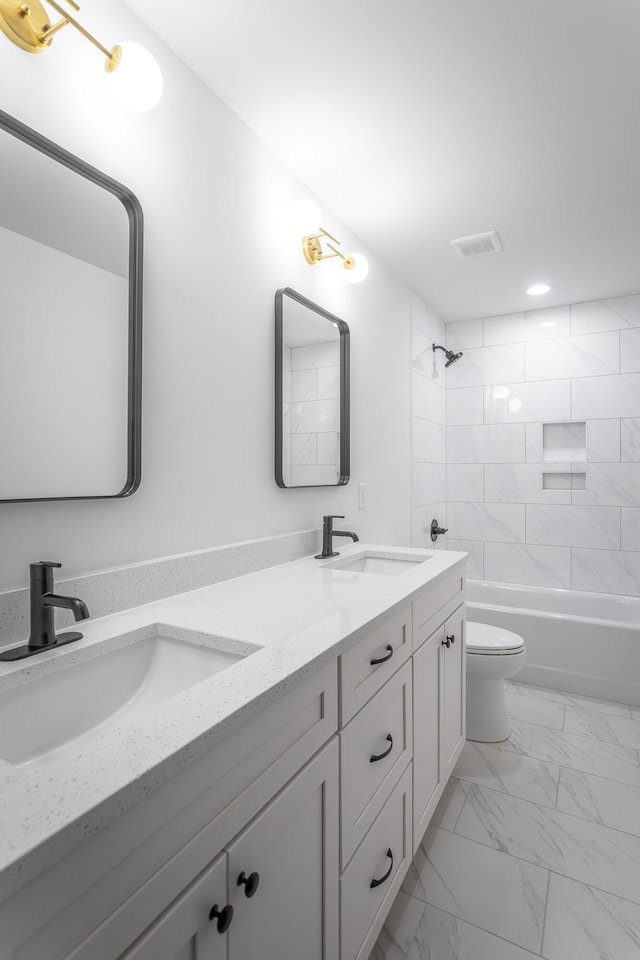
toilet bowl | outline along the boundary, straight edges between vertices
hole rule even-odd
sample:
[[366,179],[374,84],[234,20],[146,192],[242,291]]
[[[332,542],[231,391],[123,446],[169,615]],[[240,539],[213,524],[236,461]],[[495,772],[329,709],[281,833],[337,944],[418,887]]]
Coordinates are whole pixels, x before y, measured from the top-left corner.
[[525,647],[522,637],[510,631],[491,625],[467,621],[466,638],[466,700],[467,740],[487,742],[499,742],[508,738],[510,731],[506,710],[504,680],[514,676],[525,662]]

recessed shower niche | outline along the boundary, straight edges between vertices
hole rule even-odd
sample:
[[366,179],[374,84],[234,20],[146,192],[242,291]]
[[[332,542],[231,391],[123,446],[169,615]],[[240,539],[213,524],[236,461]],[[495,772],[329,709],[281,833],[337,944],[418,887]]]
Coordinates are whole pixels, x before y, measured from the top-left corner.
[[548,462],[586,461],[586,422],[570,422],[542,423],[543,451],[543,461]]

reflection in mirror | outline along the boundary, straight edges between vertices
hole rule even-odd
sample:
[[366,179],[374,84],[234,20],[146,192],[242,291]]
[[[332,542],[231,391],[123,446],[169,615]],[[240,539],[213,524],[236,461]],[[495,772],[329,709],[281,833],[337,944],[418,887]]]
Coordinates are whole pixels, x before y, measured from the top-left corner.
[[349,479],[349,329],[346,323],[305,298],[289,287],[276,292],[276,451],[275,474],[278,485],[282,487],[299,487],[345,485]]
[[141,212],[137,199],[125,188],[0,111],[0,371],[0,501],[127,496],[135,490],[140,482]]

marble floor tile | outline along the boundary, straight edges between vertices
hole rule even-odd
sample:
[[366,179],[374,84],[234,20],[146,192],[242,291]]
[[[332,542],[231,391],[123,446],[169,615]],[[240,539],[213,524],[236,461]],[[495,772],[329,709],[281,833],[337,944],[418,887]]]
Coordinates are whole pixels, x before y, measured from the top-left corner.
[[455,775],[462,781],[468,781],[547,806],[555,807],[560,766],[542,761],[501,749],[497,745],[467,742],[464,747],[455,769]]
[[640,837],[640,788],[631,786],[566,768],[561,768],[557,805],[557,810],[579,817]]
[[457,820],[464,805],[470,784],[460,780],[456,776],[452,776],[447,784],[430,822],[434,825],[450,831],[454,831]]
[[430,827],[405,878],[402,889],[406,893],[535,953],[540,951],[549,872],[538,866],[502,853],[484,845],[438,828]]
[[506,689],[505,698],[508,715],[513,718],[526,722],[539,724],[558,730],[563,730],[566,708],[564,704],[548,700],[543,700],[529,696],[523,696]]
[[565,732],[553,730],[539,725],[512,720],[510,738],[501,744],[501,749],[511,751],[547,762],[555,763],[588,773],[640,787],[640,766],[637,750],[606,743]]
[[[534,698],[589,709],[600,712],[620,716],[627,717],[631,715],[629,706],[609,701],[592,698],[576,694],[570,694],[551,689],[514,681],[509,681],[506,686],[509,693],[521,696]],[[640,709],[637,716],[640,718]]]
[[567,707],[564,731],[610,743],[629,747],[636,750],[640,749],[640,720],[609,716],[589,710],[575,707]]
[[427,905],[423,917],[418,941],[422,949],[417,953],[421,960],[535,960],[537,955],[466,922],[433,906]]
[[369,960],[430,960],[424,946],[424,937],[423,924],[425,912],[428,908],[424,901],[418,900],[400,891],[393,904]]
[[640,838],[632,837],[620,831],[473,785],[470,790],[456,828],[456,834],[492,847],[500,851],[579,881],[592,885],[618,896],[622,896],[640,904]]
[[543,951],[543,957],[547,960],[637,960],[640,956],[640,906],[623,899],[579,883],[551,874]]

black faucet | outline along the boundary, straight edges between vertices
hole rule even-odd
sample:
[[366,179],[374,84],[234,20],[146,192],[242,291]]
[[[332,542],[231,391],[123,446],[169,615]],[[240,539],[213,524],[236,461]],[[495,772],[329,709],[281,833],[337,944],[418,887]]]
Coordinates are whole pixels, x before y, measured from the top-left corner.
[[43,561],[30,564],[30,610],[31,622],[29,640],[26,645],[0,652],[0,661],[12,661],[22,659],[52,648],[64,645],[82,638],[82,633],[75,632],[56,635],[54,623],[54,607],[72,610],[76,621],[90,618],[90,614],[86,604],[77,598],[54,594],[53,568],[61,568],[61,563]]
[[344,516],[338,515],[325,515],[323,518],[323,540],[322,553],[314,556],[317,559],[325,559],[339,555],[339,553],[333,550],[333,536],[339,536],[350,537],[355,543],[360,539],[353,531],[333,531],[333,519],[344,519]]

